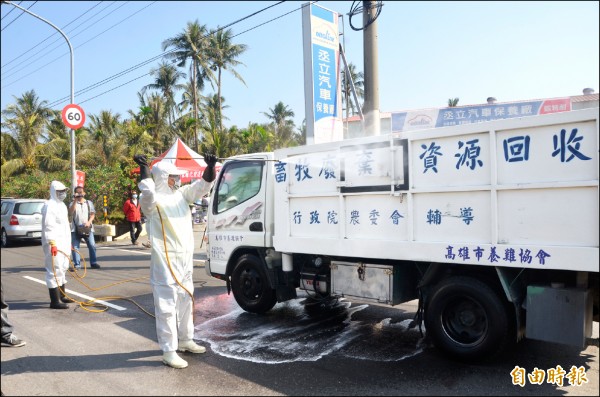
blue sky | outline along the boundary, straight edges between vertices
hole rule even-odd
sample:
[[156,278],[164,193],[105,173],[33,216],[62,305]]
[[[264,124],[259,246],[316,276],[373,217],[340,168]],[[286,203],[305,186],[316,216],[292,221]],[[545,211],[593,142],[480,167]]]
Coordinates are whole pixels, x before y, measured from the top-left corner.
[[[389,112],[426,108],[445,107],[449,98],[460,97],[459,105],[484,104],[488,96],[495,96],[499,102],[580,95],[586,86],[599,91],[599,2],[435,2],[385,1],[377,22],[379,63],[380,112]],[[280,100],[294,111],[296,126],[304,119],[304,96],[301,5],[306,2],[287,2],[150,1],[15,1],[21,6],[53,23],[64,31],[74,47],[74,72],[75,100],[89,116],[106,109],[126,117],[128,109],[138,109],[137,91],[154,80],[147,73],[159,64],[159,58],[144,66],[135,67],[162,54],[161,42],[182,32],[188,22],[197,20],[211,29],[226,25],[268,7],[272,7],[232,26],[235,43],[246,44],[249,48],[239,59],[246,65],[236,68],[246,85],[225,72],[222,89],[225,103],[226,126],[246,127],[249,122],[268,122],[264,114]],[[51,26],[25,13],[9,5],[1,4],[1,109],[33,88],[40,98],[52,104],[70,96],[70,58],[67,43]],[[320,1],[319,5],[344,15],[344,44],[347,59],[363,71],[363,32],[350,29],[348,15],[353,1]],[[362,24],[362,16],[352,18],[354,26]],[[61,110],[69,101],[63,101],[53,107]],[[208,85],[203,95],[214,91]],[[76,92],[95,86],[83,93]]]

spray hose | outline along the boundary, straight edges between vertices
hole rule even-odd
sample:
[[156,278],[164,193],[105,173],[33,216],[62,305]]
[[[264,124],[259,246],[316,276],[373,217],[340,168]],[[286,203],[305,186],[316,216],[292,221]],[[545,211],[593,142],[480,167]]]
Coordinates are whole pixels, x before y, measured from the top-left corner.
[[[82,309],[91,312],[99,313],[108,310],[108,306],[95,302],[98,300],[125,300],[131,302],[148,315],[155,317],[136,302],[130,298],[119,296],[110,296],[91,299],[87,301],[80,301],[70,296],[61,288],[61,284],[56,275],[56,270],[54,262],[54,256],[52,256],[52,266],[54,277],[61,294],[71,300],[79,304]],[[85,260],[78,250],[74,248],[72,249],[79,254],[83,264],[83,275],[80,275],[78,271],[74,266],[73,262],[70,255],[61,250],[57,250],[69,260],[70,267],[69,271],[74,279],[89,290],[96,291],[117,285],[140,280],[147,279],[149,277],[143,277],[123,280],[100,287],[96,288],[90,286],[83,281],[87,272],[87,268]],[[164,223],[160,209],[156,207],[160,219],[162,230],[165,253],[169,270],[173,278],[180,287],[187,292],[191,299],[192,303],[192,314],[195,323],[194,298],[193,293],[186,288],[177,278],[170,261],[168,253]],[[100,309],[90,309],[90,307],[95,307]]]
[[178,279],[175,274],[170,261],[168,253],[166,237],[164,224],[161,212],[158,206],[155,207],[159,215],[162,230],[164,247],[165,249],[165,254],[169,270],[173,278],[180,287],[187,292],[191,299],[192,305],[192,313],[194,324],[195,322],[195,310],[193,310],[194,306],[194,298],[193,293],[186,288]]
[[[109,307],[95,301],[100,300],[106,301],[109,300],[126,300],[131,302],[147,314],[153,317],[155,317],[132,299],[130,298],[119,296],[109,296],[91,299],[87,301],[80,301],[68,295],[66,291],[61,288],[61,284],[56,275],[56,271],[53,255],[52,260],[52,265],[54,277],[61,294],[74,302],[78,303],[81,308],[86,311],[99,313],[108,310]],[[78,271],[74,266],[72,261],[70,255],[61,250],[57,251],[69,259],[70,267],[69,271],[75,280],[91,291],[97,291],[117,285],[140,280],[146,279],[149,277],[143,277],[119,281],[97,288],[92,287],[83,281],[87,271],[85,260],[81,254],[80,257],[83,263],[83,275],[80,275]],[[80,254],[78,250],[74,249],[72,250]],[[90,309],[90,307],[95,307],[99,309]]]

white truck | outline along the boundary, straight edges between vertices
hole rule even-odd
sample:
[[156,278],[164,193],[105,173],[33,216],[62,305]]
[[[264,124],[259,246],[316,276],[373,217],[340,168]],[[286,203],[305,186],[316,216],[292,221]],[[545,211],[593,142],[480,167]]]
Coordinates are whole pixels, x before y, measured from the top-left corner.
[[491,356],[525,337],[585,347],[598,312],[599,270],[599,215],[598,108],[362,138],[238,156],[224,162],[213,189],[207,227],[207,274],[225,281],[243,310],[264,314],[277,303],[296,298],[298,288],[307,291],[312,308],[330,298],[341,297],[391,306],[419,298],[415,324],[424,321],[427,336],[437,348],[459,359],[478,359]]

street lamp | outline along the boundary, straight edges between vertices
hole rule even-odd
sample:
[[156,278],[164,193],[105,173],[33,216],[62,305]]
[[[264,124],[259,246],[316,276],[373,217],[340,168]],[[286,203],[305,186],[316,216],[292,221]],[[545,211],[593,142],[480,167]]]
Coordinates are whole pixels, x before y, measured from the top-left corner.
[[[47,20],[23,8],[18,5],[6,0],[2,0],[2,3],[11,5],[23,11],[48,24],[58,31],[65,39],[69,47],[70,53],[70,67],[71,65],[70,82],[71,86],[70,103],[74,105],[74,55],[72,46],[69,40],[65,34],[56,26]],[[75,133],[74,129],[70,129],[71,149],[71,177],[72,191],[73,193],[76,186],[75,152]]]

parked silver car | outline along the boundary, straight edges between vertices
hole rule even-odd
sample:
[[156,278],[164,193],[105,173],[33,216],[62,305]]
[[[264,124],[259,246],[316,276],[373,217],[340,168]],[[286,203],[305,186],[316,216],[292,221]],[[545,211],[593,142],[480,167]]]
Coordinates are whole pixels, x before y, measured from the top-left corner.
[[10,246],[11,242],[17,240],[41,240],[42,222],[42,217],[41,210],[46,200],[42,199],[26,199],[2,198],[0,211],[1,215],[1,246],[4,248]]

